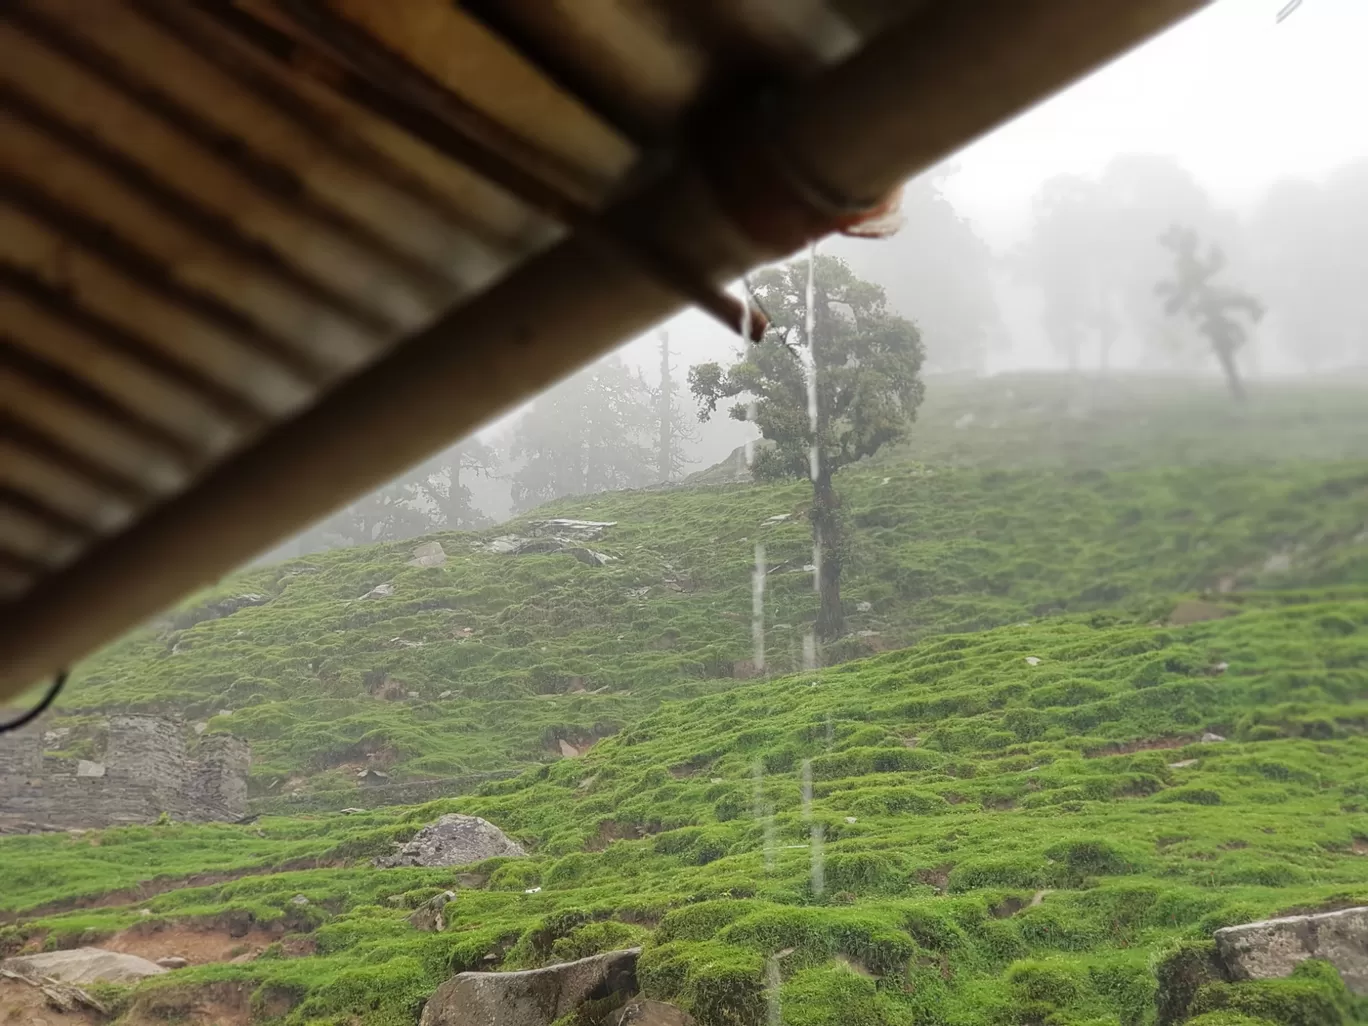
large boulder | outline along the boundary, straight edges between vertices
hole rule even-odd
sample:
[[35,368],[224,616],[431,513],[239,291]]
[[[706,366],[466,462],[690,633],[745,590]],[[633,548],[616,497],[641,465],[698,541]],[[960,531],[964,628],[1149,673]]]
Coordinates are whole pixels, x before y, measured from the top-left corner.
[[1368,908],[1359,907],[1327,913],[1286,917],[1219,929],[1214,933],[1218,952],[1227,974],[1235,981],[1288,977],[1298,963],[1313,958],[1329,962],[1338,970],[1349,990],[1357,995],[1368,995]]
[[626,949],[535,970],[501,973],[464,972],[444,982],[426,1003],[419,1026],[545,1026],[593,1001],[605,1011],[628,1000],[637,990],[635,970],[640,949]]
[[405,867],[440,867],[469,864],[500,856],[522,857],[526,851],[494,825],[479,817],[449,813],[421,830],[409,842],[400,845],[395,855],[375,859],[375,865],[382,868]]
[[102,982],[125,984],[134,983],[146,977],[166,973],[167,969],[141,957],[90,947],[77,948],[9,958],[0,963],[0,968],[31,977],[47,977],[69,984],[88,984]]

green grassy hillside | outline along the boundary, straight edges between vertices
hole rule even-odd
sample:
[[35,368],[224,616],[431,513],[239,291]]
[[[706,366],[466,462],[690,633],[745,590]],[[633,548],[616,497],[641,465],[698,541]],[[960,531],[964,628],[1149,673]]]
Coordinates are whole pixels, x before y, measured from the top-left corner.
[[[0,953],[97,943],[156,955],[186,944],[198,964],[129,989],[100,990],[121,1026],[206,1022],[279,1026],[414,1026],[423,1001],[452,971],[531,967],[640,943],[645,992],[685,1007],[706,1026],[1347,1026],[1368,1016],[1328,966],[1310,962],[1285,982],[1225,984],[1210,969],[1212,929],[1281,913],[1368,904],[1368,408],[1352,385],[1264,386],[1244,410],[1210,389],[1129,378],[1098,384],[1026,377],[936,384],[910,444],[845,472],[839,483],[854,545],[844,589],[851,636],[825,649],[822,669],[798,672],[802,635],[813,614],[804,485],[673,488],[563,501],[485,535],[436,535],[449,557],[442,567],[408,566],[415,542],[338,551],[240,573],[83,664],[53,724],[73,727],[55,754],[76,758],[98,750],[99,711],[127,707],[173,711],[252,740],[257,820],[241,824],[174,824],[0,838]],[[449,810],[482,815],[521,841],[531,855],[449,870],[373,869],[370,860]],[[592,567],[567,554],[499,555],[486,543],[551,515],[615,522],[592,547],[614,559]],[[398,781],[437,777],[439,801],[343,815],[324,810],[365,803],[354,771],[381,765]],[[750,672],[755,544],[764,543],[766,677]],[[407,915],[445,888],[458,889],[445,933],[420,933]]]
[[[766,546],[766,653],[771,674],[798,669],[803,633],[813,614],[804,483],[783,486],[739,485],[612,494],[556,503],[535,514],[617,522],[594,546],[615,560],[593,568],[568,555],[499,555],[483,550],[490,537],[523,529],[519,521],[484,535],[435,535],[450,555],[443,567],[408,567],[414,543],[343,550],[244,572],[79,666],[62,710],[77,732],[62,754],[82,755],[88,710],[126,707],[169,710],[249,738],[254,750],[253,792],[280,810],[291,792],[323,792],[316,805],[346,806],[359,766],[381,766],[396,780],[450,777],[449,789],[560,758],[562,739],[579,747],[639,721],[660,703],[732,690],[750,676],[752,575],[757,541]],[[831,664],[947,633],[980,630],[1045,616],[1096,611],[1143,624],[1165,612],[1175,594],[1272,588],[1365,593],[1368,418],[1359,390],[1342,384],[1266,386],[1243,411],[1209,388],[1140,379],[1078,385],[1051,376],[935,383],[910,445],[847,471],[839,479],[854,548],[844,587],[852,634],[822,653]],[[268,600],[215,618],[213,603],[245,593]],[[383,583],[393,594],[362,598]]]
[[[1178,628],[1116,621],[1108,615],[1072,616],[929,640],[910,649],[669,704],[586,754],[484,786],[479,795],[360,815],[266,818],[252,825],[159,826],[5,839],[2,947],[69,946],[160,928],[277,930],[270,948],[252,961],[196,967],[110,997],[138,1024],[173,1020],[209,985],[253,995],[262,1021],[289,1026],[411,1026],[426,995],[452,970],[528,967],[641,942],[646,992],[688,1007],[703,1026],[762,1023],[775,1007],[783,1023],[912,1026],[1348,1024],[1363,1015],[1332,970],[1310,962],[1290,981],[1229,985],[1203,976],[1211,929],[1283,912],[1368,903],[1368,601],[1261,592],[1230,603],[1231,616]],[[370,869],[365,861],[446,810],[481,814],[526,843],[532,856],[453,870]],[[419,933],[406,920],[412,907],[452,885],[460,888],[445,933]]]

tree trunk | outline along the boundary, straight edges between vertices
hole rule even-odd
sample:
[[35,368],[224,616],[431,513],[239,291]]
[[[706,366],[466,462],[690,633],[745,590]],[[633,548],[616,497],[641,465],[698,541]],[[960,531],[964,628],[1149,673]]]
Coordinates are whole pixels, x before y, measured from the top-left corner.
[[673,443],[673,384],[671,376],[669,338],[666,332],[660,331],[661,378],[659,398],[658,472],[660,481],[664,482],[669,481],[672,475],[674,458]]
[[826,642],[840,637],[844,632],[844,622],[840,593],[840,580],[842,568],[842,537],[839,513],[840,499],[832,486],[830,474],[824,472],[813,482],[814,498],[810,515],[815,551],[819,553],[817,589],[819,594],[819,611],[815,630],[819,640]]
[[1243,402],[1247,397],[1235,359],[1235,352],[1227,346],[1216,346],[1216,354],[1226,377],[1233,398],[1238,402]]

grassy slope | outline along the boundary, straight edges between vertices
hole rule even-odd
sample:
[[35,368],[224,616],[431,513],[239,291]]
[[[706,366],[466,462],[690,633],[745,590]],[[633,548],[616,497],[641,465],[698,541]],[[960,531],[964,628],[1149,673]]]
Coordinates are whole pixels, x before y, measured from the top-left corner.
[[[760,522],[801,502],[800,486],[604,496],[554,510],[621,521],[602,547],[623,558],[600,572],[559,557],[457,556],[444,571],[400,569],[409,546],[358,549],[236,579],[219,590],[270,592],[273,603],[164,637],[137,635],[86,666],[75,704],[175,702],[191,714],[237,708],[222,724],[249,732],[268,773],[324,766],[380,743],[411,772],[512,766],[538,758],[548,736],[607,720],[631,725],[581,758],[547,764],[463,798],[354,816],[267,817],[252,825],[167,825],[0,840],[6,873],[0,946],[86,944],[138,923],[256,921],[314,935],[317,955],[193,969],[143,987],[135,999],[169,1008],[204,981],[237,981],[296,1026],[412,1024],[423,999],[449,972],[478,965],[518,968],[643,941],[647,990],[690,1007],[705,1026],[763,1021],[775,997],[786,1023],[1165,1026],[1205,1012],[1204,1026],[1248,1026],[1236,1012],[1301,1026],[1347,1023],[1354,1010],[1340,987],[1314,966],[1292,982],[1199,987],[1211,928],[1293,909],[1368,902],[1368,734],[1368,576],[1363,535],[1367,414],[1349,391],[1264,394],[1248,415],[1200,393],[1111,395],[1107,418],[1061,419],[1059,383],[1046,379],[936,389],[914,446],[846,475],[843,485],[861,556],[846,593],[874,607],[851,625],[920,645],[809,674],[740,683],[715,673],[748,653],[749,565]],[[404,920],[409,908],[457,881],[450,870],[371,870],[364,861],[445,810],[483,814],[525,841],[533,857],[481,866],[487,885],[461,890],[447,934],[417,934]],[[1176,593],[1207,587],[1228,574],[1240,590],[1222,598],[1238,616],[1179,628],[1156,625]],[[780,659],[811,598],[801,577],[771,577],[769,647]],[[424,699],[399,705],[357,698],[367,670],[386,669]],[[800,525],[764,529],[771,564],[804,556]],[[579,672],[605,695],[536,697]],[[236,878],[201,886],[147,887],[208,872]],[[822,828],[821,888],[814,888],[812,824]],[[394,599],[353,601],[385,579],[396,583]],[[810,819],[800,803],[805,759],[814,781]],[[780,953],[777,992],[766,993],[767,959]],[[470,641],[440,637],[472,625]],[[1199,744],[1208,729],[1232,740]],[[1278,552],[1291,568],[1264,570]]]
[[[732,664],[750,656],[750,580],[756,541],[764,541],[770,574],[767,593],[767,647],[772,671],[794,670],[813,603],[808,575],[784,572],[810,559],[805,521],[764,524],[772,514],[802,511],[806,487],[797,484],[615,494],[557,503],[538,512],[619,522],[598,546],[619,561],[593,570],[566,556],[498,556],[478,551],[479,536],[437,535],[452,556],[444,568],[406,568],[412,544],[362,547],[246,572],[190,603],[179,618],[134,634],[80,667],[64,706],[71,712],[119,705],[171,709],[197,718],[232,709],[211,723],[253,741],[256,791],[346,787],[367,756],[389,766],[397,779],[512,770],[557,757],[557,739],[585,740],[636,722],[660,702],[733,689]],[[1360,587],[1368,554],[1352,541],[1363,529],[1368,472],[1351,458],[1368,446],[1368,416],[1355,389],[1330,385],[1269,390],[1242,412],[1210,390],[1138,380],[1084,391],[1093,413],[1057,378],[936,383],[912,444],[840,475],[856,553],[844,588],[854,635],[825,653],[832,662],[949,631],[977,630],[1053,613],[1108,609],[1146,619],[1173,593],[1208,589],[1227,576],[1240,586]],[[269,604],[176,630],[211,598],[252,591],[272,596]],[[367,695],[366,681],[389,676],[418,697],[390,703]],[[359,599],[384,581],[395,584],[392,598]],[[1291,558],[1290,571],[1263,570],[1278,552]],[[566,694],[576,679],[601,694]]]
[[[765,1021],[767,960],[775,954],[783,1021],[795,1024],[1145,1024],[1227,1007],[1262,1014],[1270,1022],[1326,1026],[1350,1021],[1351,1007],[1336,978],[1307,973],[1282,984],[1207,985],[1189,1006],[1178,1000],[1212,928],[1284,911],[1368,902],[1368,793],[1362,776],[1368,745],[1368,602],[1260,595],[1230,618],[1175,629],[1076,616],[946,638],[825,671],[764,682],[666,707],[587,754],[485,787],[485,794],[363,815],[264,820],[250,827],[173,825],[3,840],[6,909],[39,913],[0,932],[1,944],[91,942],[138,922],[254,919],[314,933],[318,955],[192,969],[144,987],[174,1007],[173,994],[209,980],[232,980],[295,1004],[287,1024],[412,1024],[422,1000],[448,972],[490,963],[514,969],[644,941],[643,976],[648,992],[689,1006],[705,1026]],[[488,885],[459,893],[448,933],[419,934],[406,924],[407,909],[456,881],[451,870],[369,870],[359,861],[444,811],[475,812],[503,825],[532,848],[532,858],[487,863]],[[105,908],[41,914],[42,903],[118,889],[163,872],[277,865],[309,858],[336,866],[252,876]],[[812,824],[822,827],[822,887],[813,886]],[[809,822],[801,806],[802,765],[810,759],[814,795]],[[767,867],[765,814],[773,811],[772,860]],[[1227,735],[1224,744],[1195,741],[1207,729]]]

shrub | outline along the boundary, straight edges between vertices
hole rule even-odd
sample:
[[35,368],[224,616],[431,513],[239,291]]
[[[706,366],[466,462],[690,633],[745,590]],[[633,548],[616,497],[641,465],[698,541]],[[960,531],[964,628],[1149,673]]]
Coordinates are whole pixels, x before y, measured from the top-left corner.
[[869,816],[896,814],[931,815],[948,810],[948,803],[941,795],[910,787],[874,787],[856,790],[849,801],[849,809],[858,815]]
[[1330,964],[1319,961],[1304,961],[1297,966],[1287,979],[1249,981],[1238,983],[1212,982],[1201,987],[1191,1005],[1194,1014],[1224,1011],[1234,1012],[1258,1019],[1266,1019],[1283,1026],[1346,1026],[1353,1021],[1353,1001],[1337,971]]
[[949,875],[948,889],[956,893],[981,888],[1019,889],[1040,887],[1044,877],[1044,868],[1036,857],[1018,856],[1010,858],[984,858],[969,860],[957,866]]
[[1173,789],[1162,793],[1155,798],[1155,802],[1189,804],[1194,805],[1213,806],[1222,804],[1222,794],[1215,789],[1192,786]]
[[669,912],[662,919],[656,935],[658,941],[665,942],[679,940],[700,941],[712,939],[719,930],[736,920],[754,911],[760,906],[754,901],[731,899],[716,899],[687,905]]
[[1106,840],[1089,838],[1070,841],[1055,845],[1045,851],[1045,855],[1056,864],[1056,874],[1066,886],[1076,886],[1090,876],[1121,875],[1133,872],[1135,867],[1120,850]]
[[732,1026],[763,1021],[766,1007],[764,992],[764,958],[757,952],[721,943],[678,941],[647,949],[638,961],[637,972],[642,991],[646,996],[674,1002],[695,1017],[700,1026]]
[[1025,960],[1015,963],[1008,970],[1004,979],[1015,1002],[1037,1007],[1044,1011],[1063,1010],[1083,997],[1087,989],[1086,978],[1076,965],[1054,961]]
[[609,951],[619,950],[637,945],[648,935],[646,930],[640,927],[612,920],[606,920],[586,924],[555,940],[551,946],[550,954],[557,962],[570,961]]
[[901,1018],[888,1004],[887,999],[879,993],[874,980],[863,977],[843,965],[829,965],[797,972],[780,990],[780,999],[783,1021],[791,1026],[827,1026],[837,1022],[844,1026],[884,1026]]
[[1156,956],[1152,962],[1156,986],[1156,1026],[1173,1026],[1187,1019],[1198,992],[1207,984],[1221,979],[1221,970],[1214,941],[1187,940],[1179,942]]
[[853,852],[832,852],[825,859],[825,878],[828,887],[836,891],[847,891],[857,894],[868,894],[896,892],[905,889],[909,871],[903,859],[894,853],[875,851],[857,851]]

